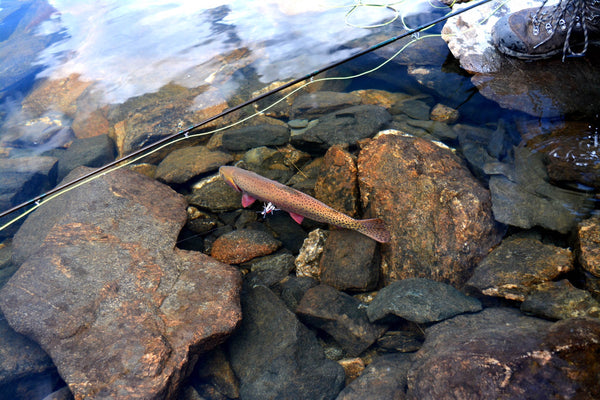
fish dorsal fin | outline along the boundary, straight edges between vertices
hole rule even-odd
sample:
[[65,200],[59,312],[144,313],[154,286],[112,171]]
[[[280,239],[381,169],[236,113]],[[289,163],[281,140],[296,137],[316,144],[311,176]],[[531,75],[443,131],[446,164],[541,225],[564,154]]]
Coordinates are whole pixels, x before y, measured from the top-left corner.
[[246,193],[243,193],[242,196],[242,205],[244,208],[249,206],[255,202],[256,200],[256,199]]
[[291,212],[289,212],[289,214],[292,218],[295,221],[299,224],[301,224],[304,218],[304,217],[298,214]]

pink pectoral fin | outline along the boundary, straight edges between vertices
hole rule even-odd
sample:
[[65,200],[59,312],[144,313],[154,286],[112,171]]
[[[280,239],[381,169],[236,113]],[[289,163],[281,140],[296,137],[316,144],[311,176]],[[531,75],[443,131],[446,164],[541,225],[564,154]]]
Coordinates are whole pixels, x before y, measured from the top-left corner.
[[244,208],[249,206],[255,202],[256,200],[256,199],[246,193],[243,193],[242,196],[242,205]]
[[289,214],[292,218],[295,221],[299,224],[301,224],[304,218],[304,217],[298,214],[291,212],[289,212]]

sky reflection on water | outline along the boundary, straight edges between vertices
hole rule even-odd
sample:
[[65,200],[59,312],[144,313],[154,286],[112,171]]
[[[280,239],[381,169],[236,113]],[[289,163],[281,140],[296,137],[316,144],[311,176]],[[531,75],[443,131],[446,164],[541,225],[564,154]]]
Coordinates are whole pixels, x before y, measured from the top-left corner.
[[[343,47],[344,43],[366,36],[373,31],[347,25],[343,19],[350,8],[337,1],[307,0],[295,6],[284,0],[236,0],[182,1],[176,2],[160,0],[148,2],[107,0],[92,3],[75,0],[56,0],[50,2],[59,12],[40,26],[40,35],[63,30],[69,37],[42,51],[38,63],[48,66],[39,76],[57,79],[79,73],[82,80],[98,81],[108,103],[120,103],[131,97],[157,91],[162,86],[171,81],[190,87],[204,83],[212,74],[210,60],[239,48],[249,49],[247,56],[263,83],[301,76],[330,63],[343,59],[358,50]],[[393,18],[394,13],[386,8],[369,7],[358,9],[351,20],[366,26]],[[402,8],[404,13],[415,13],[422,7],[428,7],[427,2],[419,0]],[[207,68],[196,68],[203,64]]]

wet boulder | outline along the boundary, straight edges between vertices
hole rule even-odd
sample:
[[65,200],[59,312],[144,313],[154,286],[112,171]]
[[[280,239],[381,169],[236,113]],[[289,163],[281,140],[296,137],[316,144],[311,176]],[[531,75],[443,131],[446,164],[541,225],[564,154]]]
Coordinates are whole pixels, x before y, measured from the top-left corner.
[[230,232],[220,236],[213,244],[211,251],[211,256],[218,260],[228,264],[239,264],[257,257],[264,256],[272,253],[280,247],[281,243],[268,233],[264,231],[247,229],[242,229]]
[[343,391],[338,395],[337,400],[354,400],[375,399],[388,400],[403,399],[406,391],[407,374],[411,364],[411,359],[409,355],[405,354],[391,354],[378,357],[370,364],[367,367],[358,378],[345,387]]
[[482,306],[479,300],[465,295],[450,285],[422,278],[410,278],[394,282],[380,290],[373,301],[368,305],[367,314],[371,322],[383,319],[390,315],[394,315],[418,323],[428,323],[440,321],[462,313],[480,311]]
[[178,149],[170,153],[158,166],[156,172],[156,178],[164,182],[179,184],[184,183],[196,176],[205,173],[216,171],[220,166],[233,161],[233,157],[226,153],[218,151],[212,151],[203,146],[192,146]]
[[524,316],[517,310],[505,308],[488,308],[479,313],[461,315],[432,326],[426,330],[426,340],[422,348],[415,354],[413,363],[408,373],[408,386],[407,397],[413,399],[438,398],[524,398],[534,393],[536,398],[574,398],[593,399],[600,395],[598,376],[600,372],[600,320],[590,318],[571,318],[554,323],[540,319]]
[[221,144],[224,149],[235,152],[246,151],[259,146],[282,146],[288,143],[290,136],[290,131],[286,126],[265,124],[256,125],[235,129],[226,130],[221,137]]
[[312,118],[331,113],[344,108],[359,105],[361,102],[361,97],[356,93],[345,93],[326,91],[319,91],[317,92],[304,94],[297,97],[292,105],[291,118]]
[[339,146],[335,145],[328,149],[323,159],[323,163],[320,169],[314,188],[316,198],[335,209],[352,217],[356,217],[358,212],[358,188],[356,158],[349,153],[345,151]]
[[542,155],[525,147],[516,147],[514,151],[514,162],[509,164],[501,163],[487,163],[483,170],[490,175],[489,186],[492,197],[493,211],[496,221],[526,229],[537,226],[563,233],[567,233],[574,229],[579,221],[590,213],[594,206],[593,198],[587,193],[570,190],[549,184]]
[[377,132],[385,127],[391,122],[392,118],[388,111],[382,107],[374,105],[360,105],[342,109],[319,118],[319,123],[298,134],[292,136],[291,140],[292,144],[302,149],[321,151],[325,151],[330,147],[334,145],[348,146],[357,144],[358,140],[374,136]]
[[577,253],[578,261],[584,269],[594,276],[600,278],[600,217],[596,216],[583,221],[577,226]]
[[381,247],[385,266],[381,269],[386,283],[411,277],[421,277],[461,286],[468,280],[475,266],[499,240],[501,236],[493,217],[489,192],[475,179],[459,158],[447,148],[443,148],[428,140],[405,136],[391,131],[375,138],[362,149],[358,158],[359,182],[363,208],[384,220],[391,234],[391,241]]
[[533,315],[553,320],[581,317],[600,317],[600,303],[593,298],[590,292],[574,287],[567,279],[556,282],[545,282],[535,286],[533,290],[526,296],[521,306],[521,311],[527,314]]
[[357,356],[374,343],[386,328],[383,324],[373,324],[369,321],[366,311],[360,301],[346,294],[326,285],[319,285],[308,290],[295,311],[303,321],[309,325],[323,330],[333,337],[341,346],[349,356]]
[[94,167],[100,167],[114,160],[115,152],[114,142],[106,135],[99,135],[92,137],[79,139],[75,139],[66,150],[60,149],[55,149],[43,154],[53,156],[59,159],[58,166],[58,179],[62,180],[68,173],[77,167],[81,166]]
[[379,268],[380,258],[377,252],[377,242],[353,230],[333,230],[328,235],[319,264],[319,274],[321,282],[339,290],[364,291],[375,289],[380,277]]
[[48,354],[41,349],[39,345],[26,337],[16,332],[9,325],[0,313],[0,399],[40,399],[51,391],[59,381],[59,375]]
[[[44,204],[29,217],[15,237],[13,261],[21,266],[0,292],[0,307],[10,325],[17,331],[33,339],[48,353],[75,396],[81,398],[101,394],[103,398],[137,398],[158,399],[171,398],[191,369],[197,353],[208,350],[227,338],[240,321],[239,290],[242,283],[238,271],[203,254],[174,248],[177,237],[186,220],[186,203],[182,197],[163,184],[124,168],[99,177]],[[90,170],[79,167],[65,179],[69,180]]]
[[245,287],[242,297],[242,305],[243,319],[240,327],[228,342],[228,348],[232,367],[240,382],[240,398],[247,400],[258,399],[262,400],[292,398],[321,399],[333,399],[344,385],[345,377],[343,368],[333,361],[326,359],[322,349],[314,333],[304,326],[277,296],[264,286]]
[[538,240],[526,238],[516,238],[504,241],[487,256],[476,268],[467,285],[477,289],[486,295],[502,297],[512,300],[523,301],[528,293],[533,290],[535,285],[552,280],[561,274],[571,271],[574,266],[574,257],[571,250],[548,244],[544,244]]

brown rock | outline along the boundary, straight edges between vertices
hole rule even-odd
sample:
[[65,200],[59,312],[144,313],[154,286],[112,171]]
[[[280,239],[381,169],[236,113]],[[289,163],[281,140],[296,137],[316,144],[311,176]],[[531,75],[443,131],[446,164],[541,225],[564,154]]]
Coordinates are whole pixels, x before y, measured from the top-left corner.
[[596,319],[568,319],[554,323],[521,315],[518,310],[499,308],[488,308],[477,314],[458,316],[427,329],[425,344],[416,354],[408,375],[408,386],[407,399],[420,399],[462,398],[467,399],[508,399],[527,398],[535,394],[534,398],[568,398],[595,399],[600,395],[598,376],[600,369],[600,321]]
[[460,286],[469,278],[474,267],[500,238],[491,211],[490,194],[452,152],[424,139],[393,134],[385,134],[373,139],[360,153],[358,162],[360,191],[364,208],[385,221],[391,234],[391,242],[382,246],[384,262],[383,275],[387,282],[412,277],[423,277]]
[[220,166],[233,161],[233,157],[229,154],[218,151],[212,151],[203,146],[194,146],[192,147],[185,147],[174,151],[167,156],[158,166],[156,172],[156,178],[167,183],[175,183],[179,184],[184,183],[196,176],[205,173],[217,170]]
[[597,302],[588,291],[576,288],[567,280],[562,280],[557,282],[545,282],[535,286],[531,293],[528,294],[521,305],[521,311],[527,314],[535,315],[544,318],[557,320],[561,319],[581,317],[600,317],[600,303]]
[[578,243],[577,252],[578,260],[582,267],[596,277],[600,277],[600,217],[597,216],[583,221],[578,225],[577,234]]
[[23,110],[33,116],[40,116],[45,112],[52,108],[56,108],[63,113],[70,116],[74,116],[76,109],[76,101],[81,94],[89,87],[92,82],[88,81],[81,81],[78,74],[72,74],[66,78],[55,80],[46,80],[32,91],[23,102]]
[[458,119],[460,115],[459,114],[458,110],[452,108],[442,104],[436,104],[433,108],[430,113],[430,119],[434,121],[438,121],[443,122],[449,124],[455,123]]
[[361,100],[361,104],[378,105],[383,107],[389,110],[395,104],[411,96],[410,95],[401,93],[394,93],[382,90],[368,89],[366,90],[358,90],[351,92],[356,94],[360,96]]
[[355,217],[358,211],[358,185],[356,161],[354,157],[349,153],[345,151],[338,145],[334,145],[326,152],[322,166],[315,184],[315,197],[337,210],[350,216]]
[[[205,110],[215,106],[218,111],[227,105],[208,106],[199,110],[195,104],[197,97],[211,90],[209,86],[190,89],[172,83],[162,87],[159,91],[132,98],[108,112],[108,119],[112,126],[111,136],[115,142],[120,157],[133,151],[171,135],[205,120],[207,114]],[[172,151],[172,146],[167,150]],[[209,112],[210,116],[215,115]],[[209,125],[202,128],[211,127]]]
[[87,138],[109,133],[109,122],[105,111],[100,108],[89,113],[77,113],[71,127],[74,133],[77,138]]
[[332,230],[329,234],[319,264],[321,282],[340,290],[365,291],[375,289],[379,279],[379,259],[376,255],[376,242],[353,230]]
[[365,364],[363,360],[359,357],[344,359],[337,361],[344,369],[346,376],[346,382],[347,384],[357,378],[362,373],[365,368]]
[[257,257],[264,256],[272,253],[281,246],[281,242],[275,239],[269,234],[263,231],[245,229],[233,231],[220,236],[213,244],[211,252],[211,256],[218,260],[227,264],[239,264]]
[[573,269],[574,256],[570,250],[543,243],[535,239],[523,238],[506,240],[489,254],[477,267],[467,284],[479,290],[485,295],[502,297],[513,300],[523,301],[528,293],[533,289],[536,284],[553,280],[559,275]]
[[[50,356],[76,398],[164,399],[173,397],[179,385],[189,372],[196,354],[214,347],[231,333],[241,319],[239,296],[241,281],[238,271],[203,254],[175,249],[175,242],[186,219],[185,202],[182,197],[163,184],[122,168],[65,193],[58,199],[44,204],[27,219],[15,237],[13,260],[23,265],[0,291],[0,308],[13,328],[37,341]],[[80,167],[64,179],[68,181],[90,170]]]

